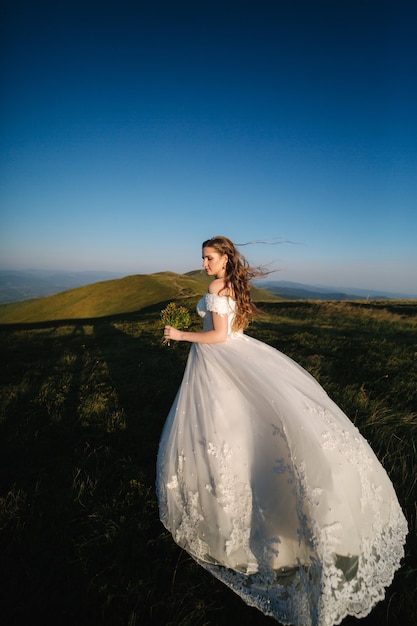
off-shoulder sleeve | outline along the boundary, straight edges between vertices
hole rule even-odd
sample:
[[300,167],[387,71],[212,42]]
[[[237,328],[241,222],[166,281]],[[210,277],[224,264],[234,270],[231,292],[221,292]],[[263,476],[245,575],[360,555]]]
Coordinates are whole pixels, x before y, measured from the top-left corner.
[[227,315],[230,311],[228,302],[228,298],[220,296],[213,294],[209,293],[205,295],[206,305],[207,311],[215,312],[221,315]]

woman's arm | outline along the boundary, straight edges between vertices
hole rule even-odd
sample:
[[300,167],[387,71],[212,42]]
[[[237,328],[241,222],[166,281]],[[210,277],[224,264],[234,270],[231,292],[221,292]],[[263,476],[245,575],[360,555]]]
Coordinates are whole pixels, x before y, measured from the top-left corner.
[[[186,341],[196,343],[201,343],[210,344],[223,342],[226,340],[228,331],[228,317],[225,313],[221,315],[212,311],[213,330],[194,332],[181,331],[167,325],[164,330],[164,338],[166,339],[178,341]],[[224,291],[224,283],[223,279],[215,279],[209,284],[208,293],[218,295],[220,291]]]
[[169,340],[194,342],[199,343],[212,344],[226,341],[228,329],[228,316],[225,314],[221,315],[212,311],[213,326],[213,330],[195,332],[181,331],[170,326],[165,326],[164,333],[164,338]]

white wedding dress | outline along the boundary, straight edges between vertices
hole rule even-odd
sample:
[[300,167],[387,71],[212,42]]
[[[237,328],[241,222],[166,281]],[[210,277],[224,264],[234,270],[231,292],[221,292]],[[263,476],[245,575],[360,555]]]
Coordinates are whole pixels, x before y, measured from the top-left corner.
[[176,541],[202,566],[240,595],[245,602],[282,623],[300,626],[329,626],[340,623],[345,616],[365,617],[384,595],[384,588],[390,584],[402,558],[407,525],[390,480],[368,444],[350,421],[309,373],[279,351],[255,339],[231,330],[235,304],[230,298],[206,294],[197,306],[205,331],[213,328],[211,310],[229,317],[228,339],[220,344],[192,344],[182,383],[163,429],[157,463],[157,490],[161,520]]

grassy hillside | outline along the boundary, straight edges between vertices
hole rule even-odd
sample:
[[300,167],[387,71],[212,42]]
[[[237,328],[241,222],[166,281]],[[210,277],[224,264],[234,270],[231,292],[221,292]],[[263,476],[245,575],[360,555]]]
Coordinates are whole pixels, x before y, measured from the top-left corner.
[[[74,321],[34,323],[0,327],[1,373],[0,416],[0,578],[2,582],[1,624],[19,626],[38,621],[45,626],[227,626],[234,624],[261,626],[278,624],[242,602],[235,594],[196,565],[175,543],[159,522],[155,491],[155,460],[162,427],[181,380],[190,345],[161,346],[160,304],[150,306],[146,300],[146,310]],[[417,443],[417,304],[387,303],[352,304],[344,303],[274,302],[262,304],[263,314],[248,333],[282,350],[309,370],[358,426],[389,473],[409,522],[410,529],[404,562],[386,596],[359,626],[417,626],[417,543],[416,539]],[[156,277],[154,285],[166,285],[165,299],[170,298],[170,279],[177,280],[176,274]],[[358,620],[348,617],[341,626],[358,626]],[[141,277],[131,277],[135,286],[142,284]],[[194,313],[192,330],[201,324]],[[188,277],[192,285],[202,277]]]
[[[145,275],[134,275],[119,279],[104,281],[90,285],[69,290],[51,296],[20,302],[12,303],[0,306],[0,323],[29,323],[56,320],[66,320],[95,318],[138,311],[147,307],[169,300],[183,298],[192,298],[200,295],[206,291],[210,280],[203,271],[196,271],[181,275],[171,272],[164,272]],[[253,298],[265,300],[276,300],[280,298],[258,288],[253,288]]]

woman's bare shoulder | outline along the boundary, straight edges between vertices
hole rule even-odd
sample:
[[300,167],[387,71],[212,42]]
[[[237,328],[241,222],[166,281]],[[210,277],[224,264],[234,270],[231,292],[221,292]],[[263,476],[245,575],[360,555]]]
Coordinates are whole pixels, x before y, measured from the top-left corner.
[[219,295],[219,293],[224,287],[224,282],[222,279],[218,278],[219,279],[215,279],[209,284],[208,291],[211,294]]
[[223,279],[219,278],[218,279],[214,279],[209,285],[209,286],[208,290],[210,294],[213,294],[225,297],[231,296],[229,287],[225,287]]

